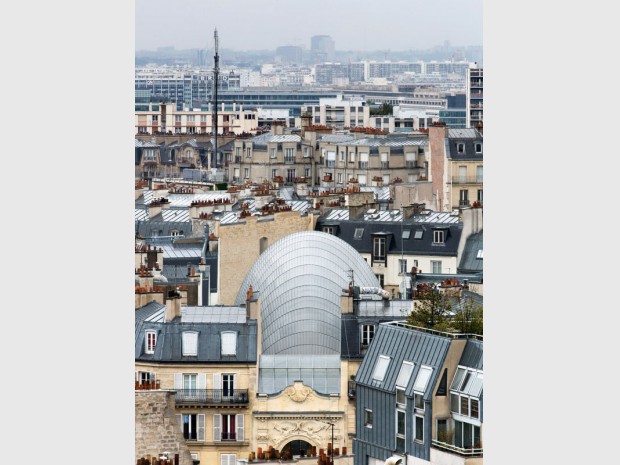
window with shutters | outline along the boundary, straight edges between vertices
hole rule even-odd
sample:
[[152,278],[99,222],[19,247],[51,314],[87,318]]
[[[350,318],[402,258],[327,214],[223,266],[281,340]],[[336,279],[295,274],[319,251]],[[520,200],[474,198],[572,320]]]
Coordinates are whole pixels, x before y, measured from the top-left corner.
[[198,332],[189,332],[187,331],[182,333],[182,356],[197,356],[198,336]]
[[181,431],[182,431],[184,439],[190,441],[196,441],[205,442],[205,414],[178,414],[177,417]]
[[221,332],[221,356],[236,356],[236,347],[237,333],[232,331]]
[[214,441],[244,441],[244,414],[216,414],[213,416],[214,434]]
[[145,353],[148,354],[153,354],[155,350],[156,344],[156,332],[154,331],[146,331],[146,342]]

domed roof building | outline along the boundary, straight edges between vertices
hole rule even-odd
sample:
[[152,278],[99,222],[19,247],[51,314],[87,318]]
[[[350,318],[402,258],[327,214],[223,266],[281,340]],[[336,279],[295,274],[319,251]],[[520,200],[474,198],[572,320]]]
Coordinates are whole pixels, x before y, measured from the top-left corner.
[[286,236],[265,250],[249,271],[239,290],[235,304],[240,305],[247,301],[249,286],[260,301],[261,352],[259,366],[259,393],[274,394],[299,381],[323,394],[340,393],[341,317],[340,297],[353,279],[356,286],[378,287],[378,281],[372,270],[356,250],[345,242],[330,234],[314,231],[303,231]]

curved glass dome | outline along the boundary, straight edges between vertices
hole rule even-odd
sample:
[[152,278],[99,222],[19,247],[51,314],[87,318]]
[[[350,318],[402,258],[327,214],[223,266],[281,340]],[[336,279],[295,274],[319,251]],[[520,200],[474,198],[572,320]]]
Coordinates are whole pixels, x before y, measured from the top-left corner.
[[341,350],[340,341],[340,298],[343,288],[347,288],[350,280],[349,270],[353,270],[355,283],[360,286],[377,287],[379,283],[372,270],[355,249],[337,237],[323,232],[307,231],[292,234],[280,239],[261,254],[248,273],[235,300],[236,305],[244,304],[249,286],[260,295],[262,339],[261,337],[262,354],[278,355],[339,355]]

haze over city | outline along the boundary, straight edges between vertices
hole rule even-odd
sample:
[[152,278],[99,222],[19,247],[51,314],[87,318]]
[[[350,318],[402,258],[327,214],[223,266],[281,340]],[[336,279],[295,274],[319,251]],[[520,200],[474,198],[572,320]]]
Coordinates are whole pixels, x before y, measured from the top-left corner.
[[309,48],[311,35],[326,34],[333,38],[337,50],[401,50],[430,48],[448,41],[455,46],[482,46],[482,0],[443,0],[435,2],[424,2],[420,0],[394,0],[386,3],[366,4],[351,0],[338,1],[318,0],[309,3],[268,0],[259,3],[243,0],[235,2],[192,0],[177,3],[170,0],[136,0],[135,50],[154,50],[160,47],[174,47],[178,49],[211,48],[213,44],[213,31],[216,27],[220,33],[220,47],[241,50],[273,49],[283,45],[296,45]]

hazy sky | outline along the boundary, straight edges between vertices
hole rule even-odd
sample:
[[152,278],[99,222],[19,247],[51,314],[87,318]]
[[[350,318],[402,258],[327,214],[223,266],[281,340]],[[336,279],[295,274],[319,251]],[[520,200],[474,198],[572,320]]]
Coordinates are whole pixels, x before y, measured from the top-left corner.
[[173,46],[178,49],[211,47],[213,43],[213,30],[217,26],[221,47],[242,50],[273,49],[282,45],[302,45],[309,49],[311,36],[321,34],[331,35],[337,50],[398,50],[423,49],[442,44],[445,39],[455,46],[482,45],[482,0],[387,0],[381,1],[343,0],[135,0],[136,33],[135,50],[152,50],[164,46]]

